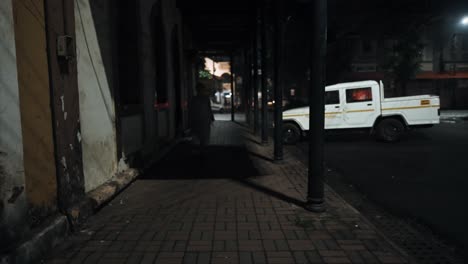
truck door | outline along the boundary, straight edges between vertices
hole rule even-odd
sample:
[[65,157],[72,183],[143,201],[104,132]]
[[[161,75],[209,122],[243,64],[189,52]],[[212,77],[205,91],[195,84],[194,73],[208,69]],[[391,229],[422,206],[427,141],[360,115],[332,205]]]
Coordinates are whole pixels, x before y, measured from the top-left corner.
[[325,129],[332,129],[337,128],[342,125],[343,120],[343,116],[342,115],[343,111],[340,100],[340,95],[338,90],[334,91],[326,91],[325,94]]
[[344,92],[345,92],[345,99],[343,113],[344,125],[346,128],[367,127],[371,127],[376,117],[379,113],[375,110],[377,106],[378,102],[378,95],[374,90],[374,95],[372,87],[355,87],[353,88],[346,88]]

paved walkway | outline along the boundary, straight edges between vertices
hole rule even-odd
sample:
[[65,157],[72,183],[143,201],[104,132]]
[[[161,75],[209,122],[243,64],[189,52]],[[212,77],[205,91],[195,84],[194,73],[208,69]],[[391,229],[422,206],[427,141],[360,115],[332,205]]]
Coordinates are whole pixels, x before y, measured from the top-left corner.
[[207,149],[205,157],[200,157],[189,143],[181,144],[162,161],[140,179],[135,182],[93,217],[85,227],[54,253],[46,263],[246,263],[408,263],[407,259],[355,210],[346,203],[330,189],[326,187],[327,212],[320,214],[307,212],[300,206],[305,199],[306,177],[306,167],[286,153],[285,162],[279,165],[269,161],[272,151],[271,146],[264,147],[256,143],[257,139],[247,133],[245,128],[235,123],[216,121],[212,137],[212,145]]

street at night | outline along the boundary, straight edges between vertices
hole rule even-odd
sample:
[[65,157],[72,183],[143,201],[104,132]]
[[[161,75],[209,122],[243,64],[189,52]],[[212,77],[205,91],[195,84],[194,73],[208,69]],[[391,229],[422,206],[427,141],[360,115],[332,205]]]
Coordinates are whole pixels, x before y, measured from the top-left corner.
[[245,0],[229,1],[201,0],[0,0],[0,231],[0,264],[58,263],[255,264],[357,263],[396,264],[468,264],[468,177],[468,0]]
[[[432,128],[411,131],[400,142],[391,144],[377,141],[368,135],[348,132],[328,135],[325,148],[327,167],[337,172],[346,184],[354,186],[360,193],[392,213],[403,218],[422,223],[432,228],[437,235],[454,242],[468,245],[468,230],[466,226],[468,215],[466,208],[468,180],[467,176],[468,166],[468,122],[461,119],[456,120],[446,120]],[[307,142],[303,141],[297,146],[307,154]],[[334,184],[333,179],[329,179],[330,186]]]

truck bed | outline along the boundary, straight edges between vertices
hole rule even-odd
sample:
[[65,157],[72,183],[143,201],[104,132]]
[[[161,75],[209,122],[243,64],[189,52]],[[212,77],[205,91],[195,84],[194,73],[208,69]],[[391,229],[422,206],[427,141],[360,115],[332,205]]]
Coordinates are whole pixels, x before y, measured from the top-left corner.
[[416,125],[439,124],[439,114],[440,104],[439,97],[435,96],[427,95],[420,95],[418,96],[397,97],[393,98],[384,98],[381,103],[382,116],[400,115],[403,116],[407,123],[407,125]]

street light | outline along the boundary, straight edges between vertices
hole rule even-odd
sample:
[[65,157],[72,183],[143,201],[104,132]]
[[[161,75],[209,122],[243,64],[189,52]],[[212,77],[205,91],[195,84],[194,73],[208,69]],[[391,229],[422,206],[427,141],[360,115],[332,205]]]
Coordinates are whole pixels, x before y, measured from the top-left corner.
[[468,16],[466,16],[461,19],[461,24],[464,26],[468,26]]

